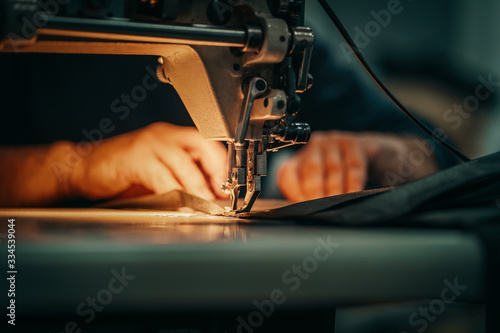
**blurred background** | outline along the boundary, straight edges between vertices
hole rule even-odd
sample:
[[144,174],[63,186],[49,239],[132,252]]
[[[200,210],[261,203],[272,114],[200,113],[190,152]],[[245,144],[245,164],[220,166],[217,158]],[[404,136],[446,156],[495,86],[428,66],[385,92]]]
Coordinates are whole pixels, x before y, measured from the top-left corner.
[[[489,97],[482,100],[475,98],[476,90],[481,83],[480,77],[500,83],[500,30],[497,25],[500,14],[500,2],[492,0],[417,0],[331,0],[330,3],[368,61],[396,96],[408,107],[416,113],[432,121],[435,126],[444,129],[456,146],[472,158],[500,150],[500,108],[497,91],[493,91]],[[378,89],[347,48],[339,34],[317,1],[307,1],[307,23],[315,32],[317,40],[328,44],[335,58],[344,65],[352,67],[366,83]],[[464,109],[461,114],[453,110],[455,106]],[[483,88],[480,93],[487,94]],[[385,14],[391,13],[389,19]]]

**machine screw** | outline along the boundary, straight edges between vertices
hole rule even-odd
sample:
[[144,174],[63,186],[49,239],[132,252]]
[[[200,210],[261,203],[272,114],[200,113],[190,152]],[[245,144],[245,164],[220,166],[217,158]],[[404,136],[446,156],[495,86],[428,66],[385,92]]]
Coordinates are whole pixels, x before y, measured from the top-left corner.
[[285,102],[283,100],[279,100],[281,101],[278,101],[277,105],[279,109],[283,109],[285,106]]
[[[156,71],[157,77],[160,82],[168,84],[172,84],[169,77],[166,75],[165,70],[162,64],[159,64],[157,67]],[[163,63],[163,61],[160,62]]]
[[256,87],[258,91],[262,91],[266,89],[266,84],[264,80],[258,80],[256,83]]

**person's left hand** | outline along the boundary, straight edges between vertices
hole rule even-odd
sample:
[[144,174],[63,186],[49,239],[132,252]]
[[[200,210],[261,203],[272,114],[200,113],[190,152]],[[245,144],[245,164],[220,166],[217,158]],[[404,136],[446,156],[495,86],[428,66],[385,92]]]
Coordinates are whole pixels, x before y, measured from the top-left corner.
[[285,197],[293,202],[316,199],[322,197],[363,190],[367,179],[369,155],[367,150],[353,134],[333,132],[315,132],[307,145],[283,164],[278,172],[278,186]]
[[[295,155],[283,163],[278,171],[277,180],[278,187],[288,200],[296,202],[364,190],[368,178],[385,186],[394,186],[386,182],[388,173],[396,174],[405,182],[412,181],[436,172],[439,168],[432,153],[428,151],[422,151],[421,139],[414,136],[400,136],[392,134],[374,133],[369,132],[355,133],[338,131],[314,132],[310,142]],[[418,165],[412,165],[412,173],[401,175],[402,161],[411,160],[412,153],[422,157]]]

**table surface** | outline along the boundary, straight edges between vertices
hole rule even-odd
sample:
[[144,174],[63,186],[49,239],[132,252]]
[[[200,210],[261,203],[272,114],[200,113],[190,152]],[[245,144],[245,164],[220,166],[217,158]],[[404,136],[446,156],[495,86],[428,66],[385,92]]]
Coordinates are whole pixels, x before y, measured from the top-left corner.
[[[460,230],[390,228],[356,229],[294,224],[286,221],[246,221],[187,212],[143,211],[130,211],[107,209],[69,209],[0,209],[0,219],[16,218],[16,263],[17,267],[16,296],[19,311],[40,315],[74,313],[79,304],[89,297],[112,295],[113,300],[107,308],[106,312],[179,310],[186,309],[252,308],[254,303],[279,297],[284,306],[292,307],[318,304],[349,305],[429,299],[439,299],[447,285],[445,280],[468,287],[460,293],[459,300],[477,302],[483,297],[484,259],[483,249],[477,236]],[[109,294],[111,280],[124,272],[129,278],[121,291]]]

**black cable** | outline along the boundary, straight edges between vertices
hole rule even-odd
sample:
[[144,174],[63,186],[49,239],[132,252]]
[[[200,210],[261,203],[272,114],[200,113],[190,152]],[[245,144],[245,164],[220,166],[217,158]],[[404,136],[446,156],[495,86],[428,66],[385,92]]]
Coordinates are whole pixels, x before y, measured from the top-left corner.
[[318,0],[318,1],[332,21],[360,63],[379,87],[398,108],[401,111],[409,118],[420,128],[430,136],[437,142],[443,146],[460,159],[465,162],[470,161],[470,159],[447,142],[441,138],[428,128],[397,99],[376,75],[369,65],[352,39],[342,23],[326,0]]

